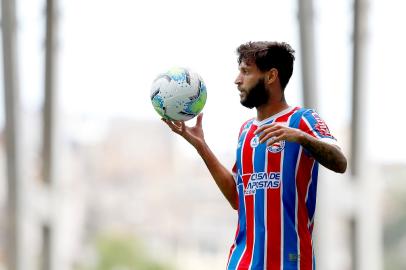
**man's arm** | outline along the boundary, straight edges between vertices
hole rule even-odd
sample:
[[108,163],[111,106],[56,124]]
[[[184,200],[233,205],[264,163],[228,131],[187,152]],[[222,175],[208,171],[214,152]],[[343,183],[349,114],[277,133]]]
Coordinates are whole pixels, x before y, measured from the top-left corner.
[[344,155],[338,146],[328,143],[313,137],[310,135],[299,129],[288,127],[279,123],[274,123],[262,126],[255,131],[255,134],[261,133],[259,137],[261,143],[266,142],[268,139],[267,145],[271,145],[279,141],[284,140],[299,143],[321,164],[327,168],[338,173],[343,173],[346,171],[347,161]]
[[347,166],[347,161],[344,155],[339,147],[333,144],[328,143],[318,139],[302,131],[301,130],[301,134],[299,138],[299,143],[321,164],[325,167],[338,173],[345,173]]
[[187,127],[183,121],[171,121],[166,119],[162,119],[171,129],[174,132],[178,134],[187,140],[197,151],[205,163],[214,180],[221,191],[226,198],[234,209],[238,209],[238,196],[235,181],[233,176],[229,170],[223,166],[214,154],[206,143],[204,139],[204,135],[202,127],[202,120],[203,114],[199,114],[197,118],[196,125],[192,127]]

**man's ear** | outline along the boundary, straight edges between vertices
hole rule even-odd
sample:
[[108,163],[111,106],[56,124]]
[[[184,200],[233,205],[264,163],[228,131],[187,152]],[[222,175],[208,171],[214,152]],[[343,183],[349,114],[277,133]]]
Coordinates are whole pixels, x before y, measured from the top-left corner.
[[266,75],[268,85],[269,84],[271,84],[275,82],[278,77],[278,70],[274,68],[273,68],[269,70]]

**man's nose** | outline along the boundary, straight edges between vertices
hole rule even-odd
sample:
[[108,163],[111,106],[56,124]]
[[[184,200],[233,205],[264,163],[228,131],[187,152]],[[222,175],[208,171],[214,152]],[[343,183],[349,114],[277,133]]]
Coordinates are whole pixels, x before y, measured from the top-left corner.
[[238,75],[235,80],[234,83],[238,85],[242,83],[241,77],[242,76]]

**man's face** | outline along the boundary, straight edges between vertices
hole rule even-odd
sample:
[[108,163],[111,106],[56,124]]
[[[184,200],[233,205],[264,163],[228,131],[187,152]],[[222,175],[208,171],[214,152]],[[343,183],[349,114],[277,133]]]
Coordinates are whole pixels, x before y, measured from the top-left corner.
[[255,64],[248,64],[242,61],[239,67],[240,72],[235,81],[237,87],[240,92],[240,103],[244,106],[249,108],[258,107],[268,102],[269,94],[266,88],[264,80],[264,76],[262,72],[257,68]]

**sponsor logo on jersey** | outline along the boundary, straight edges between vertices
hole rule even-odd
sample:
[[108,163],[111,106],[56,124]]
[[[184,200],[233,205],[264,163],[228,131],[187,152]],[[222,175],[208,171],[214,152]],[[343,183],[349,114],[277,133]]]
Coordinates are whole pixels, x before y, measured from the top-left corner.
[[272,153],[277,153],[282,151],[285,147],[285,141],[283,140],[278,142],[277,142],[267,147],[267,150],[271,152]]
[[280,181],[281,181],[279,172],[256,172],[258,173],[246,174],[242,176],[245,177],[249,177],[248,183],[244,191],[244,194],[247,195],[255,194],[257,189],[276,189],[280,187]]

